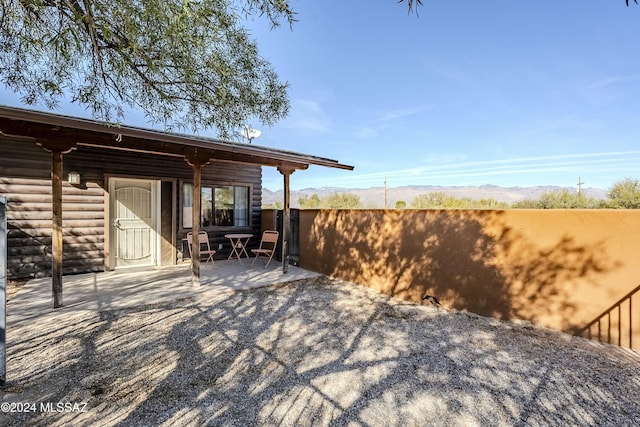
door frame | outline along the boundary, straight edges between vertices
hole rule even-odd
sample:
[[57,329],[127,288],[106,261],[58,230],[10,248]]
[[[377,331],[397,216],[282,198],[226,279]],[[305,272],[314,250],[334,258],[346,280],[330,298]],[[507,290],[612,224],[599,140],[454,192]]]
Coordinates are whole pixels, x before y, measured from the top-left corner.
[[161,201],[161,181],[157,179],[136,177],[117,175],[105,176],[106,183],[105,204],[105,270],[123,269],[130,268],[139,268],[143,266],[116,266],[115,254],[116,252],[115,244],[116,246],[115,230],[113,224],[115,200],[115,183],[118,181],[135,181],[147,183],[151,183],[152,232],[153,240],[152,244],[153,252],[153,262],[145,266],[154,267],[160,265],[161,242],[160,231]]

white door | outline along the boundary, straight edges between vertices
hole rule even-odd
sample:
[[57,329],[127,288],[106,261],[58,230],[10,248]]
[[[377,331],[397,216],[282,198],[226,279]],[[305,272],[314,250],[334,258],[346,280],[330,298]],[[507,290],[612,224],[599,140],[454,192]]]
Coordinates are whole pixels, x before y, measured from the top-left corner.
[[146,180],[113,178],[110,182],[110,191],[112,203],[111,213],[112,223],[112,245],[111,252],[113,257],[112,264],[115,268],[124,267],[133,267],[155,265],[157,249],[157,186],[155,181]]

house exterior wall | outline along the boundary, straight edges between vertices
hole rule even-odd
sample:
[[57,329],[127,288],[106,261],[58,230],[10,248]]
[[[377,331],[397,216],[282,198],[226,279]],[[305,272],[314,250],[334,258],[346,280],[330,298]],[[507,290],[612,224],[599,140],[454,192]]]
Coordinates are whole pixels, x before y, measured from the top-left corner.
[[[162,252],[159,256],[163,263],[172,263],[182,257],[182,242],[188,231],[182,228],[181,183],[192,181],[192,169],[182,157],[163,156],[84,146],[80,145],[77,149],[63,156],[63,274],[104,270],[108,262],[109,201],[107,181],[109,177],[143,178],[162,181],[160,193],[162,198],[161,211],[163,215],[160,226]],[[0,137],[0,195],[7,196],[8,246],[8,278],[15,278],[51,275],[51,235],[52,223],[51,200],[51,155],[34,142]],[[242,230],[260,233],[261,166],[212,161],[202,169],[202,184],[221,185],[242,184],[250,187],[250,225]],[[209,233],[212,244],[229,242],[223,236],[237,227],[212,227],[204,229]],[[82,179],[81,185],[71,185],[65,180],[69,171],[78,171]],[[167,223],[166,216],[172,214],[174,222]]]
[[640,349],[640,246],[640,210],[507,210],[503,211],[441,210],[300,210],[300,266],[369,287],[386,294],[419,303],[423,294],[436,295],[444,307],[504,319],[523,319],[555,329],[575,333],[631,292],[632,296],[616,306],[599,326],[602,341],[619,342],[629,348],[630,332],[633,339],[633,348]]

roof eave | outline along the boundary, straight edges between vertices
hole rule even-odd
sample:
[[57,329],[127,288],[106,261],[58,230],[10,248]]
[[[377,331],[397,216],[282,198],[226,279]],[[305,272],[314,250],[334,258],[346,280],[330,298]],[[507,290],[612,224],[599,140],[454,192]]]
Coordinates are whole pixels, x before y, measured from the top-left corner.
[[[112,137],[112,146],[104,143],[100,146],[126,149],[130,139],[134,141],[151,141],[160,142],[174,146],[180,146],[187,150],[199,149],[210,151],[214,153],[226,153],[237,160],[244,157],[248,163],[258,163],[269,166],[277,166],[282,164],[303,165],[314,165],[349,170],[353,170],[353,166],[342,164],[332,159],[275,149],[225,141],[218,139],[171,133],[122,125],[115,125],[82,118],[73,117],[13,107],[0,106],[0,118],[16,121],[51,126],[51,133],[68,134],[59,131],[64,128],[77,132],[84,132],[105,135]],[[38,137],[33,131],[31,135],[24,129],[21,134],[15,130],[6,133],[18,136]],[[177,154],[174,152],[167,152],[162,150],[152,151],[162,154]],[[0,125],[0,132],[4,129]]]

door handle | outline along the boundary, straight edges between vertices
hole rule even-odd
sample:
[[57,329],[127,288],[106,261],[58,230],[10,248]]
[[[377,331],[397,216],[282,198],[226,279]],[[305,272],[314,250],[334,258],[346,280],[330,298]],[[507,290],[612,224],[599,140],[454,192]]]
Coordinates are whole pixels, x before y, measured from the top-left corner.
[[116,228],[120,229],[121,227],[120,228],[120,223],[119,219],[115,219],[113,222],[113,226]]

